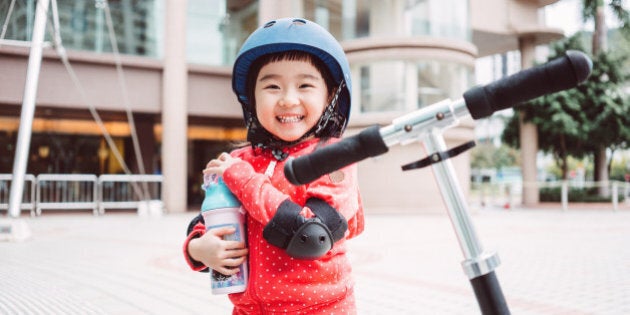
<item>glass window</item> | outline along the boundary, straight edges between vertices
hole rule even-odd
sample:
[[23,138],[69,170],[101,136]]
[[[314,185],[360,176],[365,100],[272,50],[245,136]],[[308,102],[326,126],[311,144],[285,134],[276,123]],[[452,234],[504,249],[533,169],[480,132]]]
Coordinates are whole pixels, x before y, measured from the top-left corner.
[[380,61],[361,66],[361,84],[360,107],[362,112],[383,111],[399,111],[405,109],[405,93],[404,89],[405,83],[405,63],[401,61]]
[[[104,0],[86,1],[64,0],[57,0],[58,15],[61,40],[66,49],[87,50],[98,52],[113,52],[109,31]],[[148,56],[157,56],[157,48],[156,13],[158,0],[108,0],[112,24],[117,47],[120,53]],[[16,1],[7,24],[5,38],[22,41],[30,41],[35,16],[36,0],[31,0],[25,1]],[[9,11],[10,1],[1,1],[0,6],[0,19],[4,22]],[[47,41],[51,41],[52,35],[48,30],[45,35]],[[49,14],[48,25],[52,25],[52,15]],[[50,6],[49,12],[53,10]]]
[[470,32],[468,24],[468,1],[464,0],[419,0],[415,1],[408,1],[404,13],[407,35],[421,35],[450,38],[465,40],[470,40]]
[[258,1],[208,0],[188,0],[187,57],[189,62],[211,65],[232,65],[240,47],[246,39],[258,26],[257,14],[258,8]]
[[372,1],[354,0],[338,0],[334,1],[320,0],[303,0],[303,16],[307,19],[314,21],[329,30],[333,36],[340,40],[344,40],[369,36],[369,7]]
[[468,16],[468,0],[393,0],[389,1],[375,0],[303,0],[304,17],[314,21],[325,27],[339,40],[346,40],[371,36],[429,36],[453,38],[470,41],[471,35]]
[[360,93],[355,98],[355,102],[363,112],[404,111],[412,110],[433,104],[448,98],[453,99],[459,99],[472,82],[472,68],[451,62],[433,61],[420,61],[414,62],[394,60],[390,61],[380,61],[358,66],[360,73],[360,82],[355,82],[360,88]]
[[472,68],[451,62],[431,61],[417,63],[418,89],[418,107],[422,107],[430,105],[448,98],[454,100],[462,97],[462,94],[471,86],[472,82],[473,72]]
[[[211,65],[231,65],[240,47],[249,34],[257,28],[258,0],[189,0],[187,11],[187,58],[189,62]],[[108,0],[109,9],[117,47],[120,53],[159,58],[163,56],[163,30],[165,23],[164,0]],[[107,53],[113,52],[105,7],[105,0],[78,1],[74,0],[57,0],[61,38],[63,46],[67,49],[84,50]],[[27,41],[31,39],[35,14],[36,0],[16,1],[7,24],[5,39]],[[0,1],[0,20],[3,24],[8,14],[11,1]],[[46,31],[46,40],[51,41],[51,33]]]

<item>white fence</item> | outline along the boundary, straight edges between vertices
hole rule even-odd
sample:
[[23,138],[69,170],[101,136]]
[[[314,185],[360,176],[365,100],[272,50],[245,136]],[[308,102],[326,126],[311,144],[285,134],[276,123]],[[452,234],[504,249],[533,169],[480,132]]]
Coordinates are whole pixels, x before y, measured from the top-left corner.
[[[26,173],[23,198],[20,209],[30,210],[31,215],[41,215],[43,210],[61,209],[66,210],[78,210],[82,209],[91,210],[95,214],[104,214],[106,209],[141,209],[149,200],[157,201],[161,204],[162,175],[115,175],[107,174],[98,176],[91,174],[41,174],[36,177]],[[12,174],[0,174],[0,210],[8,210]]]
[[162,200],[161,191],[162,175],[121,175],[107,174],[101,175],[98,179],[99,195],[99,213],[103,214],[106,209],[119,209],[136,208],[140,209],[143,205],[142,202],[149,200]]
[[[30,210],[32,214],[35,209],[36,199],[36,179],[34,175],[30,174],[26,174],[24,178],[25,184],[24,182],[23,195],[21,205],[21,210]],[[8,210],[10,195],[11,187],[11,183],[13,178],[13,174],[0,174],[0,210]]]
[[[609,201],[613,210],[619,210],[620,204],[620,196],[622,196],[625,204],[630,206],[630,182],[611,181],[599,182],[588,182],[555,181],[553,182],[543,182],[529,183],[530,186],[534,186],[538,188],[558,188],[560,191],[560,198],[559,202],[563,210],[568,210],[570,207],[569,194],[570,188],[602,188],[610,197]],[[517,182],[493,183],[472,183],[470,199],[473,203],[483,207],[488,206],[508,208],[521,203],[523,182]]]
[[92,209],[95,215],[98,211],[97,188],[97,176],[92,174],[39,174],[37,180],[36,215],[41,215],[42,209],[66,209],[70,210],[79,209]]

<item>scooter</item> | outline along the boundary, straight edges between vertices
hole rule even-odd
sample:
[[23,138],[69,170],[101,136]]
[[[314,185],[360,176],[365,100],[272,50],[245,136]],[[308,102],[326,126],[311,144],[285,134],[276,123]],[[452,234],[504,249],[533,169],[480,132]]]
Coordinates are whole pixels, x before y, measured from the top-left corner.
[[497,253],[484,251],[472,224],[466,201],[449,158],[453,157],[471,148],[476,144],[472,141],[448,150],[443,135],[444,130],[458,125],[460,119],[470,117],[476,120],[490,116],[495,112],[512,107],[520,103],[544,95],[572,88],[586,80],[592,71],[592,61],[584,53],[577,51],[569,51],[564,55],[545,64],[524,70],[486,85],[474,87],[466,91],[461,99],[454,101],[447,99],[394,119],[391,124],[383,127],[375,126],[367,128],[355,135],[321,148],[308,155],[287,160],[284,170],[286,177],[292,184],[301,185],[309,183],[321,176],[367,158],[385,154],[393,145],[404,145],[417,141],[422,142],[427,152],[433,152],[423,159],[403,166],[403,171],[431,166],[465,259],[461,264],[471,284],[482,314],[511,314],[494,270],[499,266],[500,261]]

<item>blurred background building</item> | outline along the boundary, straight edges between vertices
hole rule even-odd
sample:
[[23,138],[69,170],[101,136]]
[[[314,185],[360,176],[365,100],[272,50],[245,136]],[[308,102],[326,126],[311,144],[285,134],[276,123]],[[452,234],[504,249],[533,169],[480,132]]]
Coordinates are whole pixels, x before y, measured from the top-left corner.
[[[109,31],[103,0],[89,1],[57,0],[62,41],[84,90],[79,92],[53,49],[45,49],[41,68],[27,173],[78,173],[101,174],[123,172],[89,111],[82,94],[94,105],[132,172],[139,172],[131,140],[131,131],[125,109],[128,103],[133,113],[134,124],[141,146],[141,159],[146,173],[164,174],[164,200],[167,211],[177,212],[196,207],[201,203],[201,172],[208,160],[246,138],[240,107],[231,90],[231,66],[242,43],[259,25],[274,18],[293,16],[310,19],[327,28],[342,44],[350,62],[353,80],[353,103],[348,135],[374,124],[386,125],[398,116],[448,98],[457,99],[475,83],[475,61],[479,58],[512,51],[519,52],[521,68],[533,64],[535,46],[563,37],[562,30],[544,26],[544,7],[558,1],[548,0],[146,0],[108,0],[115,37]],[[37,0],[11,1],[0,2],[0,23],[6,26],[0,48],[0,173],[12,173],[29,50],[25,43],[30,42]],[[401,210],[443,208],[430,169],[401,172],[400,166],[426,156],[420,143],[392,148],[391,153],[359,163],[359,177],[365,205],[368,211],[377,212],[382,206]],[[464,121],[446,133],[447,145],[454,146],[474,138],[473,121]],[[467,153],[452,159],[463,188],[467,191],[470,181],[470,162]],[[116,42],[125,76],[125,85],[121,88],[112,41]]]

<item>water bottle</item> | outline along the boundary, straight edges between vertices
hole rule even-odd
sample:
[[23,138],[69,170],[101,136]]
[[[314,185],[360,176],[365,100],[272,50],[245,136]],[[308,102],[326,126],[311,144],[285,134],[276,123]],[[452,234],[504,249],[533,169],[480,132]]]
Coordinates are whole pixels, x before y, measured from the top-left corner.
[[[201,212],[205,221],[206,231],[212,228],[230,226],[235,228],[235,233],[223,236],[224,240],[246,241],[245,220],[241,205],[239,201],[231,192],[220,177],[207,175],[202,186],[205,192],[205,197],[201,207]],[[213,294],[222,294],[244,292],[247,284],[248,275],[247,260],[238,266],[239,271],[236,275],[228,276],[224,275],[214,270],[211,270],[211,285]]]

